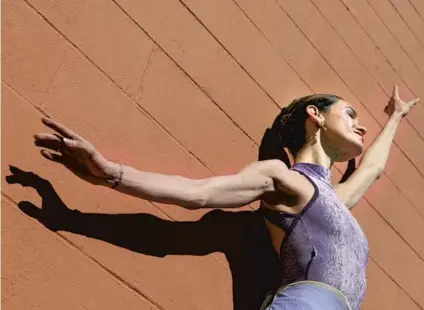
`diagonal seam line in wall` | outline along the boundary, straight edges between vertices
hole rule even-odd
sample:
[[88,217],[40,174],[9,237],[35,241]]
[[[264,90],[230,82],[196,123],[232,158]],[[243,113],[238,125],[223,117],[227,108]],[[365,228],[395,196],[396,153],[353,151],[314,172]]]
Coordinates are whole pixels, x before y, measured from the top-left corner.
[[[338,36],[351,51],[352,53],[374,79],[383,91],[387,96],[387,94],[384,89],[362,62],[346,42],[343,38],[336,30],[333,26],[327,19],[318,7],[314,2],[315,1],[311,0],[312,4],[315,6],[322,16],[326,21],[333,29]],[[423,174],[409,157],[395,141],[395,143],[399,149],[402,153],[411,163],[414,167],[423,177],[424,179],[424,172]],[[419,213],[422,216],[424,216],[414,203],[405,195],[404,197],[410,202]],[[421,135],[410,122],[408,119],[406,119],[411,126],[411,127],[420,137],[424,142],[424,137],[421,136]],[[400,188],[396,185],[390,177],[386,174],[387,177],[397,189],[401,192],[402,192]],[[411,92],[415,95],[413,91],[409,88],[408,84],[404,81],[405,84]],[[344,5],[343,1],[341,0],[342,4]],[[387,59],[382,55],[387,61],[389,63]],[[403,82],[403,79],[399,76],[402,80]],[[375,119],[377,123],[379,122]]]
[[282,60],[291,68],[307,87],[311,92],[313,92],[312,88],[309,85],[303,78],[300,73],[296,70],[294,66],[291,65],[291,64],[280,52],[272,43],[256,24],[238,3],[237,0],[232,0],[232,1],[239,9],[242,13],[257,30],[266,40],[270,45],[277,53]]
[[[61,36],[74,48],[88,61],[97,69],[115,86],[122,91],[122,92],[131,103],[144,115],[157,126],[166,132],[169,137],[188,153],[190,153],[185,147],[177,138],[172,135],[172,133],[147,111],[130,97],[126,91],[118,84],[100,67],[89,57],[72,41],[62,33],[62,32],[34,7],[26,0],[21,0],[24,2],[38,15],[50,26]],[[213,173],[209,167],[199,158],[193,153],[191,153],[195,159],[204,166],[209,172]],[[152,41],[156,44],[156,42]]]
[[17,96],[21,98],[26,102],[33,108],[46,117],[51,118],[50,115],[41,108],[38,106],[33,104],[23,95],[22,95],[16,91],[14,87],[12,86],[2,78],[1,81],[4,84],[14,92]]
[[[306,38],[312,45],[323,59],[333,70],[339,77],[349,90],[351,90],[350,88],[345,82],[339,75],[337,72],[316,47],[310,40],[306,35],[294,21],[288,13],[282,8],[278,2],[277,3],[283,11],[292,21],[304,35]],[[419,215],[423,217],[423,215],[420,210],[407,196],[394,182],[385,171],[384,173],[388,179],[403,195],[411,204],[417,210]],[[370,201],[364,196],[364,198],[370,205],[374,209],[377,211],[376,209]],[[357,98],[359,102],[361,102],[356,96],[353,92],[351,93]],[[398,235],[400,235],[400,233],[396,230],[395,230]],[[415,253],[415,250],[408,244],[413,250]],[[410,161],[410,159],[405,155],[408,160]],[[403,151],[398,147],[401,151],[403,154]]]
[[420,259],[424,264],[424,257],[416,251],[410,243],[400,234],[398,232],[390,222],[380,213],[378,209],[376,209],[368,200],[368,202],[377,213],[390,228],[393,229],[403,242],[409,246],[412,250]]
[[[114,274],[113,272],[109,270],[105,267],[95,260],[94,259],[92,259],[105,269],[109,272],[112,272],[110,273]],[[119,278],[119,276],[115,274],[116,275],[115,276]]]
[[[26,0],[22,0],[33,10],[74,48],[87,60],[101,72],[111,82],[122,91],[129,101],[134,104],[134,106],[157,126],[166,132],[168,136],[189,154],[192,156],[212,174],[214,175],[213,171],[209,167],[206,163],[191,150],[187,149],[174,135],[154,117],[146,110],[129,96],[123,88],[119,85],[100,67],[89,57],[72,41],[68,38],[31,4]],[[168,53],[162,49],[162,47],[139,25],[117,4],[112,0],[136,26],[142,30],[156,46],[158,46],[165,55],[183,72],[185,76],[199,88],[205,96],[211,100],[214,104],[240,131],[250,139],[252,143],[258,147],[258,145],[254,139],[245,131],[228,115],[226,111],[222,109],[206,91],[180,67]],[[254,208],[249,204],[249,209],[254,210]]]
[[[129,290],[140,298],[144,298],[150,302],[155,306],[160,309],[165,309],[151,300],[135,287],[128,283],[122,278],[117,274],[112,271],[96,260],[81,250],[78,246],[68,239],[57,232],[53,232],[57,237],[68,246],[79,252],[85,256],[96,264],[108,274],[116,281],[127,289]],[[389,279],[397,286],[402,291],[421,309],[424,309],[397,283],[398,282],[389,275],[372,257],[370,254],[370,258]],[[17,204],[15,200],[9,196],[2,190],[2,195],[8,200],[9,204],[15,205],[15,208],[17,208]],[[42,226],[37,220],[30,218],[36,223]]]
[[[87,56],[72,42],[57,29],[52,25],[51,26],[59,33],[76,48],[79,52],[98,68],[98,66]],[[100,71],[105,75],[116,85],[115,81],[108,76],[104,71],[99,68]],[[188,152],[191,154],[198,160],[206,167],[208,166],[200,160],[201,159],[196,158],[195,154],[190,151]],[[33,9],[40,15],[41,15],[44,20],[50,24],[48,20],[40,13],[34,8]],[[386,175],[388,178],[395,186],[397,188],[400,190],[387,175]],[[325,58],[321,55],[319,51],[318,52],[324,60],[325,61],[328,63]],[[118,85],[117,85],[121,90],[122,91],[126,94],[124,90]],[[124,11],[125,14],[131,19],[132,19],[128,14]],[[416,206],[407,198],[412,204],[416,209]],[[253,209],[253,207],[249,205],[249,209]],[[141,28],[134,20],[133,22],[135,23]],[[298,25],[292,21],[296,26]],[[330,64],[328,64],[331,68],[332,68]],[[308,40],[310,39],[305,36]],[[310,43],[314,46],[312,42]],[[333,67],[333,70],[337,73],[334,69]],[[342,79],[341,79],[342,81],[344,80]],[[136,104],[137,106],[139,105],[137,104]],[[167,131],[166,128],[165,131]],[[210,170],[209,167],[208,170]],[[371,202],[370,205],[372,205]],[[30,6],[32,7],[31,4]],[[290,15],[289,17],[291,18]],[[152,41],[155,43],[153,40]],[[172,136],[171,133],[170,135]],[[142,28],[141,30],[143,30]],[[163,212],[165,212],[164,210]],[[302,32],[303,34],[303,31]],[[143,110],[144,112],[144,109]]]
[[182,0],[178,0],[185,8],[196,20],[208,33],[218,44],[231,58],[250,78],[263,92],[272,102],[277,108],[282,109],[274,99],[250,73],[232,54],[219,40],[209,29]]
[[383,268],[379,265],[375,259],[374,260],[370,254],[370,258],[378,267],[388,278],[392,280],[399,289],[407,295],[410,299],[419,309],[424,310],[424,308],[420,306],[420,304],[411,297],[407,291],[405,291],[401,285],[397,283],[397,281]]
[[[183,144],[177,139],[171,133],[167,128],[162,125],[147,111],[130,97],[128,95],[121,87],[88,56],[75,44],[68,38],[58,29],[43,15],[26,0],[23,0],[35,11],[54,29],[62,36],[75,48],[89,61],[97,68],[115,85],[138,107],[142,110],[143,113],[148,115],[155,123],[163,129],[182,147],[187,150]],[[253,143],[258,146],[255,140],[252,138],[239,126],[236,123],[214,100],[195,80],[191,78],[188,73],[184,71],[168,53],[151,37],[148,32],[143,29],[116,1],[117,0],[112,0],[134,24],[139,28],[155,43],[190,80],[198,86],[217,107],[232,121],[234,125],[242,131],[246,136],[250,138]],[[189,151],[190,153],[212,173],[213,173],[209,168],[206,163],[196,156],[193,152]],[[411,163],[424,178],[424,176],[402,149],[399,147],[400,150]],[[320,52],[317,50],[323,59],[328,63],[326,59],[322,56]],[[330,64],[328,65],[336,72],[337,76],[338,74]],[[344,80],[340,76],[339,77],[343,82]],[[379,122],[373,117],[377,123]],[[222,46],[219,40],[218,43]],[[293,23],[297,25],[292,19]],[[306,84],[309,88],[311,87],[307,84]],[[266,36],[261,32],[264,37]],[[254,78],[249,75],[252,79]],[[202,24],[203,28],[205,26]],[[230,53],[229,55],[233,57]],[[307,37],[305,33],[305,37]]]
[[[339,74],[321,53],[315,45],[297,24],[292,18],[278,2],[279,1],[275,0],[276,2],[287,16],[291,19],[294,24],[304,35],[305,37],[312,45],[323,59],[333,70],[339,77],[341,80],[352,93],[358,100],[363,106],[363,104],[351,89],[349,86]],[[395,143],[398,147],[399,149],[411,163],[422,176],[424,177],[422,173],[415,166],[412,162],[410,158],[406,155],[400,147]],[[389,176],[388,174],[384,172],[386,176],[395,187],[402,193],[403,193],[403,192],[394,182]],[[409,199],[405,193],[404,194],[404,195],[411,203],[421,216],[423,215],[418,207]],[[378,125],[379,123],[376,119],[375,121],[376,121]],[[369,201],[370,205],[374,207]],[[373,118],[375,119],[371,113],[370,113]],[[364,197],[366,200],[365,196]]]
[[[367,35],[370,40],[376,47],[380,52],[379,52],[386,61],[393,69],[397,74],[398,76],[404,83],[410,92],[416,96],[415,92],[413,91],[405,80],[400,73],[386,56],[385,54],[381,52],[381,49],[374,40],[355,15],[353,14],[351,9],[346,5],[345,0],[339,0],[360,27],[362,28],[363,32]],[[411,58],[406,52],[403,47],[399,44],[399,46],[405,53],[413,65],[418,71],[418,72],[424,79],[424,74],[422,73],[418,67]],[[393,33],[389,32],[391,36],[395,39],[392,34]],[[386,29],[388,30],[385,24],[383,24]],[[377,17],[379,17],[378,14]],[[424,108],[424,103],[423,106]]]
[[[72,41],[67,37],[57,28],[40,12],[27,1],[29,0],[22,0],[33,10],[74,48],[88,61],[94,66],[114,85],[119,88],[131,103],[144,115],[157,126],[166,132],[168,136],[197,161],[202,165],[213,175],[215,175],[206,163],[191,150],[186,148],[173,134],[154,117],[137,102],[133,100],[123,88],[118,84],[100,67],[89,57]],[[112,0],[135,25],[142,30],[157,47],[159,47],[162,52],[183,72],[185,76],[199,88],[206,97],[210,99],[219,110],[242,132],[250,139],[253,144],[259,147],[255,140],[251,137],[221,108],[207,92],[178,65],[170,55],[166,53],[158,43],[139,25],[117,4]],[[46,112],[42,111],[39,107],[35,107],[40,111],[46,116]],[[249,205],[250,210],[254,210],[253,206]],[[26,98],[22,96],[26,100],[32,105]],[[9,87],[13,88],[10,85],[6,83]]]
[[[313,0],[310,0],[312,4],[316,7],[318,11],[321,15],[334,31],[337,35],[343,42],[345,45],[352,53],[373,78],[387,96],[387,94],[384,89],[362,62],[355,53],[346,42],[343,38],[336,30],[333,26],[327,19],[326,17],[314,2]],[[399,145],[395,142],[399,149],[402,153],[411,163],[414,167],[424,178],[424,174],[420,170],[414,163],[410,157],[405,153]],[[411,127],[420,137],[424,142],[424,138],[421,135],[410,122],[408,119],[406,119],[411,126]],[[402,192],[400,189],[386,173],[386,175],[388,178],[398,190]],[[405,196],[414,206],[416,210],[419,210],[406,195]],[[409,90],[413,93],[406,82],[404,81]],[[423,215],[420,210],[418,214]],[[378,124],[380,123],[373,117]],[[346,82],[345,84],[348,88],[349,87]],[[345,81],[340,77],[343,82]],[[372,115],[371,111],[369,115]],[[326,61],[329,65],[331,64]],[[344,4],[342,0],[342,4]],[[382,55],[386,60],[386,58]],[[359,98],[357,98],[360,102]]]
[[[336,35],[340,38],[343,43],[350,51],[355,57],[362,66],[369,74],[376,83],[385,94],[388,95],[387,93],[380,83],[374,76],[357,55],[351,48],[344,39],[333,26],[329,20],[326,17],[315,3],[313,0],[310,0],[311,4],[316,7],[317,11],[318,11],[325,21],[333,30]],[[418,136],[424,141],[424,138],[416,129],[407,118],[406,120],[407,122]],[[410,161],[419,172],[421,172],[418,168],[407,155],[400,147],[398,144],[399,148]],[[373,115],[367,108],[365,104],[362,105],[370,112],[370,114],[378,124],[380,124],[376,118]],[[413,93],[414,93],[409,87],[407,83],[404,84],[407,85],[409,90]],[[358,99],[362,104],[362,101],[356,96]],[[354,93],[352,89],[348,88]],[[423,173],[420,174],[424,177]],[[402,81],[404,80],[401,77]]]
[[[179,0],[183,5],[196,19],[208,32],[219,44],[238,64],[246,73],[261,89],[278,107],[278,105],[272,97],[254,78],[238,61],[220,41],[192,11],[183,1],[185,0]],[[289,66],[299,77],[312,92],[311,88],[308,84],[286,59],[285,59],[273,45],[267,37],[258,27],[236,1],[232,0],[235,5],[239,8],[242,13],[251,23],[262,35],[280,56]],[[382,87],[380,83],[371,73],[368,68],[363,65],[365,69],[376,82],[380,87],[387,96],[388,94]],[[408,119],[406,119],[412,128],[424,142],[424,138],[416,129],[410,122]],[[352,52],[356,57],[361,64],[363,64],[357,56],[351,49],[347,44],[343,38],[341,38],[345,44]],[[330,22],[323,16],[327,23],[334,29]],[[334,32],[339,35],[337,31]],[[319,9],[317,10],[321,13]]]
[[[57,232],[52,233],[64,244],[80,253],[85,257],[98,266],[105,272],[113,279],[126,289],[133,293],[139,298],[146,300],[159,309],[164,310],[164,308],[128,282],[108,268],[103,265],[85,252],[80,249],[77,245],[67,238]],[[18,204],[15,200],[8,195],[2,190],[1,192],[3,197],[5,197],[9,204],[14,205],[14,208],[19,209]],[[33,221],[44,227],[40,222],[32,218],[29,218]]]
[[[2,79],[2,83],[3,83],[13,91],[16,95],[20,97],[26,102],[33,108],[40,112],[41,114],[45,116],[50,117],[47,113],[38,107],[34,105],[22,95],[17,92],[13,87],[3,80]],[[154,209],[168,219],[175,222],[176,220],[169,214],[165,211],[160,208],[154,202],[145,200],[154,208]],[[211,256],[216,260],[228,271],[229,271],[229,267],[221,261],[221,260],[214,256]],[[253,206],[250,204],[248,205],[251,210],[254,210]]]
[[[203,92],[207,98],[209,98],[211,101],[238,129],[242,132],[256,145],[258,145],[254,139],[240,126],[235,122],[232,118],[213,98],[204,87],[203,87],[182,68],[160,44],[140,25],[137,22],[130,14],[126,12],[122,6],[115,1],[117,0],[112,0],[114,3],[127,17],[132,22],[153,42],[157,45],[160,49],[172,62],[175,65],[183,72],[185,76]],[[59,30],[56,31],[60,32]],[[26,1],[28,0],[23,0]]]
[[[37,12],[47,23],[61,35],[75,48],[88,60],[106,76],[115,85],[122,91],[127,95],[125,91],[118,85],[115,82],[112,78],[111,78],[100,68],[87,56],[71,41],[53,25],[39,12],[30,4],[28,4],[31,8]],[[133,20],[131,16],[130,16],[114,1],[115,3],[142,31],[146,33],[151,40],[176,64],[189,78],[189,79],[193,81],[193,80],[175,61],[156,43],[151,37],[137,22]],[[200,162],[210,171],[206,164],[196,157],[193,152],[189,151],[187,151],[191,154]],[[149,113],[147,112],[142,108],[142,114],[146,113],[151,117]],[[320,52],[317,50],[318,52],[324,60],[328,63],[326,59],[322,56]],[[198,84],[194,81],[195,84],[201,89],[202,89]],[[334,69],[329,63],[328,65],[337,73]],[[168,131],[159,124],[167,133]],[[134,103],[132,99],[131,98],[127,96],[130,100]],[[297,24],[292,20],[292,21],[297,27]],[[155,121],[155,123],[159,123],[158,122],[152,117]],[[176,140],[173,136],[169,133],[171,137],[172,137]],[[316,49],[315,44],[314,46],[312,42],[311,43]],[[264,37],[266,37],[262,32],[261,32]],[[305,34],[304,34],[307,39],[309,40]],[[210,97],[207,93],[206,96]],[[291,19],[290,15],[287,14],[290,18]],[[343,78],[341,80],[344,82]],[[309,87],[308,83],[306,85]],[[302,33],[304,32],[301,29]],[[183,145],[182,147],[185,149]],[[164,211],[162,212],[166,214]],[[26,0],[23,1],[27,2]],[[390,178],[387,179],[391,180]],[[372,206],[371,202],[370,205]],[[257,27],[256,24],[255,27]],[[212,97],[211,100],[213,100]],[[179,142],[178,139],[177,142]]]
[[46,117],[51,118],[49,114],[47,113],[42,109],[38,106],[33,104],[23,95],[22,95],[15,90],[13,86],[12,86],[2,78],[1,81],[6,86],[19,97],[23,99],[26,102],[33,108]]
[[[355,98],[362,104],[367,111],[369,111],[364,103],[360,100],[347,83],[340,75],[335,69],[321,53],[319,50],[306,34],[293,19],[278,2],[279,1],[275,0],[278,5],[283,12],[289,17],[297,28],[302,32],[305,37],[312,45],[321,56],[326,63],[332,68],[334,72],[346,86],[350,91]],[[415,165],[411,160],[407,154],[400,148],[398,144],[394,141],[394,143],[411,164],[423,178],[424,180],[424,175]],[[373,115],[374,114],[370,113],[371,119],[372,117],[379,126],[380,124]],[[384,174],[386,174],[385,171]]]
[[[386,173],[384,173],[388,179],[402,194],[411,204],[418,212],[420,216],[424,216],[421,212],[419,208],[405,195],[403,195],[403,192],[394,182]],[[334,69],[317,49],[315,46],[303,32],[304,31],[300,30],[313,47],[315,48],[320,56],[339,77],[340,79],[348,88],[350,91],[350,89],[343,79],[339,76],[336,70]],[[249,18],[249,19],[274,48],[275,48],[273,44],[268,40],[267,36],[263,33],[262,32],[253,21]],[[236,3],[237,6],[242,10],[244,14],[246,14],[242,8]],[[292,20],[293,23],[299,28],[297,24]],[[283,12],[291,18],[283,9]],[[311,90],[311,87],[305,82],[305,83]],[[283,57],[278,50],[276,49],[279,54]],[[352,94],[360,101],[353,93]],[[409,160],[411,163],[411,160],[406,156]],[[403,152],[400,148],[401,152]],[[372,205],[371,202],[370,205]]]
[[415,33],[411,28],[408,23],[403,16],[396,6],[394,5],[392,0],[388,0],[390,4],[402,20],[405,24],[411,33],[415,38],[419,44],[420,45],[424,48],[424,46],[420,39],[419,39]]
[[[344,80],[327,60],[321,53],[315,45],[311,42],[307,36],[300,28],[291,17],[281,6],[279,3],[277,3],[284,12],[292,21],[301,32],[317,51],[322,58],[330,67],[340,79],[347,87],[363,106],[369,111],[359,98],[355,94],[353,91]],[[250,21],[267,40],[282,58],[284,58],[267,37],[249,17],[248,18]],[[410,157],[398,146],[399,150],[401,151],[414,167],[424,178],[424,174],[418,168],[414,163]],[[407,120],[411,127],[424,142],[424,138],[421,135],[411,123]],[[365,66],[363,67],[369,72],[371,77],[373,78],[383,91],[387,96],[387,94],[380,84],[368,70]],[[235,3],[243,13],[243,14],[247,16],[247,14],[238,4],[235,0],[233,0]],[[380,124],[374,116],[373,117],[371,112],[370,114],[377,124]],[[312,89],[307,82],[302,79],[308,87],[312,92]],[[351,50],[349,46],[346,43],[342,37],[342,40],[347,47]],[[352,51],[353,55],[357,58],[357,54]],[[330,24],[330,26],[334,29],[331,25],[324,16],[326,22]],[[340,37],[337,31],[336,34]],[[358,59],[361,64],[363,63]],[[396,146],[398,144],[395,142]],[[407,85],[407,83],[404,84]]]
[[[313,4],[326,22],[333,30],[334,32],[344,44],[351,52],[362,66],[369,74],[376,83],[385,94],[390,98],[391,95],[387,93],[383,86],[372,73],[365,64],[359,57],[346,41],[333,25],[327,18],[317,5],[314,0],[311,0],[312,6]],[[405,119],[412,129],[423,141],[424,143],[424,138],[421,134],[414,126],[409,120],[410,119],[406,118]],[[408,85],[403,79],[402,77],[396,74],[398,78],[400,78],[405,84],[410,91],[416,96],[416,94],[412,91]],[[388,62],[384,55],[379,51],[380,55]],[[395,73],[396,73],[396,70],[392,67]],[[372,114],[371,111],[370,114]]]
[[[163,129],[176,141],[185,149],[185,147],[163,126],[149,113],[142,107],[137,103],[135,103],[121,87],[110,77],[93,61],[69,39],[58,29],[45,17],[26,0],[23,0],[54,29],[62,36],[88,60],[106,76],[114,84],[125,93],[127,97],[146,114],[158,125]],[[158,46],[161,48],[161,49],[185,74],[192,81],[203,91],[203,88],[186,73],[174,60],[169,54],[164,51],[156,41],[154,41],[152,37],[114,0],[112,0],[127,16],[129,18]],[[212,97],[205,93],[234,124],[242,131],[257,145],[257,143],[239,126],[232,119],[220,106],[216,104]],[[290,18],[295,25],[300,29],[305,36],[315,48],[321,56],[335,72],[339,77],[343,81],[344,81],[337,72],[328,62],[309,39],[306,35],[297,25],[287,13],[286,13]],[[424,175],[415,165],[403,150],[399,147],[400,150],[411,163],[424,178]],[[203,164],[210,170],[207,165],[192,153],[195,158]],[[279,3],[278,4],[281,9],[285,11]],[[378,124],[379,122],[373,117]],[[350,89],[346,83],[344,84]]]
[[403,45],[393,33],[375,9],[373,5],[367,0],[365,0],[368,4],[371,9],[373,10],[375,14],[378,18],[383,24],[394,39],[405,53],[415,65],[419,71],[423,74],[424,74],[424,69],[423,69],[419,66],[418,65],[411,56],[406,50],[406,49]]
[[424,22],[424,18],[423,17],[418,10],[415,5],[411,0],[408,0],[408,1],[411,5],[414,10],[422,21]]
[[[184,3],[179,0],[182,4],[196,19],[208,32],[218,43],[236,62],[246,73],[261,89],[266,95],[272,99],[274,103],[278,106],[272,98],[259,84],[247,71],[233,56],[221,43],[210,31]],[[337,72],[328,62],[318,50],[316,46],[312,43],[303,31],[301,30],[304,35],[310,42],[322,57],[339,77],[352,93],[352,94],[356,94],[353,91],[344,80]],[[420,171],[420,170],[406,153],[395,143],[399,149],[404,155],[420,174],[424,179],[424,173]],[[148,35],[148,33],[118,4],[117,5],[116,0],[113,0],[114,3],[123,10],[128,17],[135,23]],[[371,117],[375,120],[377,124],[381,124],[377,120],[356,95],[354,95],[370,113]],[[420,138],[424,141],[424,139],[411,124],[412,129],[417,133]],[[290,18],[295,25],[300,29],[290,16],[286,13]],[[267,40],[269,42],[268,38],[261,32],[260,32]],[[256,28],[257,28],[256,24],[249,19]],[[305,83],[310,90],[312,88],[306,83]],[[174,61],[162,48],[161,49]],[[376,83],[381,87],[377,80]],[[243,9],[242,12],[246,15]],[[350,51],[350,46],[347,46],[349,49]],[[352,54],[356,56],[355,52]],[[369,74],[375,79],[373,75]],[[153,40],[150,35],[148,36]],[[347,44],[342,40],[345,45]],[[181,70],[185,71],[181,67]],[[329,22],[325,19],[327,23]],[[330,24],[331,28],[333,26]],[[276,48],[272,45],[274,49]],[[369,69],[365,68],[367,71]],[[280,7],[282,6],[278,4]]]

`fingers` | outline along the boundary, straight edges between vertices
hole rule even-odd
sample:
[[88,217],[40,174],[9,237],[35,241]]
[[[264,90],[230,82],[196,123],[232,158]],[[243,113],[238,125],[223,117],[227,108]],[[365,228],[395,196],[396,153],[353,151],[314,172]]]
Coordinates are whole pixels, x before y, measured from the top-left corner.
[[34,135],[35,142],[36,141],[48,142],[57,143],[61,143],[62,141],[62,140],[60,136],[56,134],[42,133],[38,133]]
[[399,96],[398,86],[397,83],[394,87],[393,92],[393,96],[391,96],[395,99],[400,99]]
[[83,148],[84,150],[84,144],[80,141],[72,140],[65,138],[63,140],[64,145],[71,150],[77,150]]
[[393,104],[389,104],[385,106],[384,111],[387,115],[391,115],[393,113],[394,109],[394,108]]
[[35,140],[34,143],[37,146],[47,148],[54,151],[59,152],[63,152],[67,150],[75,150],[81,148],[81,141],[78,141],[71,139],[64,138],[58,134],[39,133],[34,135]]
[[67,138],[74,139],[80,139],[80,136],[62,124],[57,122],[52,119],[44,117],[43,116],[42,121],[43,123],[50,128],[54,130],[63,136]]
[[23,187],[30,186],[35,188],[34,186],[40,182],[45,181],[45,180],[41,178],[36,174],[35,173],[22,170],[14,166],[10,165],[9,169],[12,174],[13,175],[6,176],[6,181],[10,184],[19,184],[23,186]]
[[9,169],[11,173],[16,174],[23,173],[27,173],[27,172],[20,169],[14,166],[10,165],[9,164]]
[[31,217],[37,219],[39,219],[41,214],[41,209],[37,208],[35,205],[30,202],[26,201],[23,201],[18,204],[19,209],[26,214]]
[[56,154],[46,150],[42,150],[40,151],[43,156],[44,157],[49,160],[59,163],[63,164],[64,162],[63,156],[61,155]]
[[40,134],[33,135],[35,139],[34,143],[36,146],[46,148],[52,150],[56,152],[64,152],[66,148],[62,137],[57,134],[38,133]]
[[64,146],[59,143],[55,142],[47,141],[36,140],[34,143],[36,146],[51,150],[60,153],[58,152],[63,152],[65,148],[64,147]]
[[415,99],[408,102],[408,103],[410,106],[411,107],[415,106],[419,101],[420,103],[420,99],[418,98]]

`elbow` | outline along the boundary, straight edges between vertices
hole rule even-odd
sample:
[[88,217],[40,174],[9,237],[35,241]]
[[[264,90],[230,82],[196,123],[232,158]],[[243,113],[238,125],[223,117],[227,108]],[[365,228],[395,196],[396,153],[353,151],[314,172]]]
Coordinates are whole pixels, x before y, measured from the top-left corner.
[[197,195],[191,199],[187,207],[192,210],[204,208],[207,208],[209,204],[208,201],[207,197],[205,197],[201,195]]
[[197,184],[190,189],[188,195],[188,199],[186,199],[184,208],[185,207],[188,209],[193,210],[208,207],[209,203],[209,196],[207,188],[207,184],[203,182],[199,182],[199,184]]
[[366,172],[367,177],[371,180],[378,180],[383,175],[384,171],[384,165],[382,165],[378,163],[373,163],[375,164],[363,164],[363,171],[367,171]]
[[375,172],[375,178],[376,180],[380,179],[384,172],[384,167],[380,165],[378,165],[374,168]]

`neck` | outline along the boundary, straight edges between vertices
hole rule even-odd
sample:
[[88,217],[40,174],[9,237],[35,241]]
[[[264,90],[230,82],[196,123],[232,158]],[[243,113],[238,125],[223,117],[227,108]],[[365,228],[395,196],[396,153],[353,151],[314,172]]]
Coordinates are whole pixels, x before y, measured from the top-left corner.
[[320,165],[326,168],[330,169],[333,163],[333,159],[323,148],[320,142],[316,141],[313,143],[306,143],[305,145],[297,154],[294,161],[296,163],[310,163]]

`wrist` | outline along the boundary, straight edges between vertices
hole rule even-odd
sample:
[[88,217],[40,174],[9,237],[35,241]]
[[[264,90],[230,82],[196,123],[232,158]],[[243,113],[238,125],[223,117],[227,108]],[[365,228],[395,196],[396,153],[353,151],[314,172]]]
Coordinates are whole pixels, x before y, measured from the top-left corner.
[[123,171],[124,168],[122,164],[112,162],[108,162],[104,171],[105,175],[105,179],[104,177],[100,185],[106,186],[111,188],[115,188],[119,186],[122,181]]
[[402,113],[398,112],[394,112],[390,117],[389,120],[391,120],[397,123],[398,123],[403,119],[404,115]]

